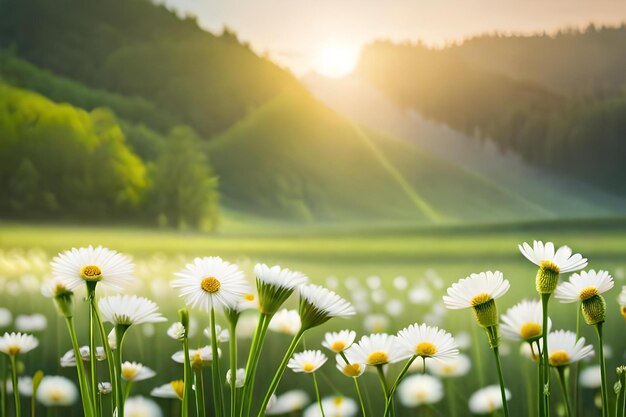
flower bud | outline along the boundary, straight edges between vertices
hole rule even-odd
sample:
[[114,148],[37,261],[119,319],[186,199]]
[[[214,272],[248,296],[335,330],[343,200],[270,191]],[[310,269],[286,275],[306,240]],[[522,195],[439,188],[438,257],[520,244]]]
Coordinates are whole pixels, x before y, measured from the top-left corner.
[[536,276],[536,289],[539,294],[552,294],[555,290],[557,286],[559,278],[560,273],[560,269],[557,265],[550,261],[542,261]]
[[595,295],[583,301],[581,306],[583,315],[585,322],[589,325],[596,325],[604,322],[606,315],[606,303],[604,299],[601,295]]
[[473,312],[476,319],[479,325],[483,327],[492,327],[498,325],[498,313],[496,304],[494,299],[490,299],[483,303],[477,304],[472,307]]

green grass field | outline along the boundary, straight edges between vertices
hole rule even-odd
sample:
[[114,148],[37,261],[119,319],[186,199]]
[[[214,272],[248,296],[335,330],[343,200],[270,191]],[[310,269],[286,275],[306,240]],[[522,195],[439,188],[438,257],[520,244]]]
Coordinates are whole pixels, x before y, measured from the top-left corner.
[[[221,235],[138,229],[130,227],[90,227],[5,223],[0,226],[0,276],[18,279],[26,273],[44,276],[47,270],[46,262],[59,251],[76,246],[100,244],[129,254],[134,258],[142,284],[128,291],[148,294],[160,304],[170,320],[175,320],[175,310],[183,304],[171,291],[163,290],[173,273],[194,256],[218,255],[238,263],[252,282],[252,267],[256,262],[275,263],[305,272],[314,282],[328,285],[331,281],[338,285],[336,291],[350,299],[355,291],[366,289],[371,295],[368,311],[350,320],[336,320],[310,334],[306,340],[307,347],[318,347],[323,333],[329,329],[354,328],[361,334],[367,331],[364,319],[366,315],[381,314],[389,316],[386,332],[394,333],[403,326],[429,318],[448,284],[474,272],[499,269],[511,282],[512,290],[498,302],[501,312],[524,298],[536,297],[534,282],[536,267],[524,259],[517,249],[517,243],[538,239],[554,241],[557,245],[566,244],[590,259],[589,268],[608,269],[616,280],[616,287],[606,296],[609,309],[607,342],[612,352],[608,367],[612,382],[614,368],[625,361],[624,322],[619,315],[616,299],[624,279],[626,267],[626,222],[619,220],[509,224],[486,226],[426,229],[417,227],[365,229],[323,228],[316,230],[270,223],[251,229],[231,225]],[[496,383],[484,338],[467,311],[449,311],[440,317],[442,326],[454,333],[461,331],[469,333],[475,347],[466,352],[474,358],[474,369],[457,388],[458,400],[465,400],[472,391],[484,383]],[[125,352],[129,358],[145,362],[161,375],[136,387],[137,392],[148,393],[149,389],[177,376],[175,367],[154,359],[153,354],[169,355],[178,348],[174,342],[164,338],[165,325],[157,327],[158,347],[150,353],[140,330],[136,329]],[[506,343],[504,366],[514,398],[514,415],[524,416],[532,405],[533,393],[525,391],[525,377],[534,382],[533,366],[526,359],[518,361],[517,344]],[[19,312],[39,311],[52,316],[54,308],[34,293],[26,304],[3,292],[2,303]],[[575,329],[575,306],[552,303],[553,329]],[[324,367],[324,394],[340,391],[354,397],[351,387],[335,370],[334,365]],[[61,329],[53,336],[56,326],[49,329],[56,345],[36,354],[54,358],[67,349],[68,344]],[[416,287],[429,288],[433,294],[432,303],[412,305],[407,292]],[[280,392],[292,387],[302,387],[310,391],[306,378],[287,373]],[[289,339],[283,335],[272,335],[268,340],[268,352],[281,352]],[[263,364],[259,375],[272,372],[280,355],[271,353]],[[386,307],[389,300],[399,300],[405,308],[400,315],[388,315]],[[364,375],[375,406],[378,392],[375,378]],[[405,276],[409,284],[407,290],[399,290],[392,285],[396,276]],[[582,334],[595,344],[596,340],[591,329],[583,325]],[[380,276],[381,287],[367,285],[370,276]],[[31,264],[19,265],[11,260],[17,257],[32,259]],[[584,407],[591,407],[593,394],[584,393]],[[203,327],[208,322],[202,313],[193,312]],[[344,284],[353,276],[359,284],[349,288]],[[202,336],[197,336],[196,343],[206,343]],[[373,293],[383,294],[378,301]]]

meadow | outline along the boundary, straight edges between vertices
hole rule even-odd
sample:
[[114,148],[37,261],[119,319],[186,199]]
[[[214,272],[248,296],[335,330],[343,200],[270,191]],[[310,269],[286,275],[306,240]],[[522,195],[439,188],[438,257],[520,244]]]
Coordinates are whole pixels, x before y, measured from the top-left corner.
[[[606,295],[608,309],[606,329],[607,365],[610,387],[615,380],[615,368],[625,362],[624,320],[620,317],[616,300],[624,280],[626,264],[626,220],[613,220],[547,222],[429,228],[419,227],[341,228],[331,227],[311,229],[267,222],[248,229],[234,221],[227,222],[221,234],[188,233],[123,227],[72,226],[5,223],[0,226],[0,306],[9,308],[15,315],[41,313],[47,317],[48,327],[34,334],[41,340],[41,347],[25,357],[27,374],[41,368],[46,373],[75,377],[73,368],[61,368],[58,359],[71,347],[65,335],[63,321],[57,317],[51,302],[39,295],[39,282],[50,274],[48,263],[58,252],[74,247],[100,245],[131,255],[135,264],[138,280],[126,292],[145,295],[157,302],[170,322],[177,321],[176,310],[185,304],[168,285],[176,272],[195,256],[219,256],[240,266],[249,282],[253,282],[253,268],[256,263],[276,264],[304,272],[312,282],[326,286],[353,302],[359,314],[349,319],[335,319],[307,334],[303,343],[306,348],[319,349],[325,331],[353,328],[359,336],[373,332],[394,332],[414,322],[441,326],[463,341],[462,350],[473,359],[469,375],[446,381],[446,395],[438,407],[413,409],[398,408],[397,415],[468,415],[467,400],[472,392],[484,385],[498,383],[486,339],[467,311],[446,310],[440,298],[450,284],[474,272],[499,269],[511,283],[511,290],[497,302],[501,313],[524,298],[536,298],[535,285],[536,267],[524,259],[517,248],[518,243],[540,239],[568,245],[590,259],[589,268],[608,270],[616,280],[615,288]],[[180,346],[165,335],[168,323],[130,330],[123,360],[136,360],[155,370],[157,376],[133,385],[133,394],[149,395],[151,389],[182,376],[182,366],[168,359]],[[503,340],[502,350],[505,382],[512,393],[511,416],[535,415],[535,408],[535,366],[530,360],[520,357],[519,344]],[[287,334],[270,334],[264,350],[257,380],[258,392],[263,392],[289,341]],[[322,396],[335,395],[355,396],[353,384],[334,368],[333,357],[329,355],[330,361],[319,371]],[[382,399],[375,375],[367,373],[360,378],[372,417],[382,414]],[[553,302],[550,310],[554,329],[576,329],[576,318],[574,306]],[[312,392],[309,378],[287,371],[277,394],[297,387]],[[201,332],[209,323],[206,313],[192,310],[191,314],[198,330],[191,340],[192,347],[205,346],[208,340]],[[600,415],[594,404],[595,390],[582,389],[575,405],[587,415]],[[86,306],[78,301],[77,327],[82,345],[86,344]],[[177,415],[179,409],[175,401],[159,399],[167,415]],[[240,367],[247,353],[249,335],[241,334]],[[597,340],[591,328],[583,324],[581,333],[594,346]],[[288,308],[297,308],[295,296],[288,301]],[[401,366],[392,365],[389,373],[396,374]],[[56,415],[68,415],[66,409],[58,409]],[[555,383],[553,397],[561,399]],[[71,415],[81,415],[77,404]],[[226,326],[226,321],[220,317],[217,322]]]

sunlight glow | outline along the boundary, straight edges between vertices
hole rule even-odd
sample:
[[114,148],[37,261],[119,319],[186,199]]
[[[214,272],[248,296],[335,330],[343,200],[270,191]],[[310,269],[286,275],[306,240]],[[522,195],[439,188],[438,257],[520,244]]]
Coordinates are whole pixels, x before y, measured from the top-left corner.
[[352,47],[347,45],[335,44],[330,43],[325,45],[320,48],[315,55],[313,64],[316,71],[322,75],[333,78],[338,78],[350,74],[355,68],[357,64],[359,56],[359,51],[358,47]]

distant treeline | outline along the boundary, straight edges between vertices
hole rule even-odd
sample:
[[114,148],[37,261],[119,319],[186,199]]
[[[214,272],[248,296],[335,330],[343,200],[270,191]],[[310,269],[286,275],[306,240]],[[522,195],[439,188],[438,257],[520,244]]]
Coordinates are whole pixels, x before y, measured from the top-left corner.
[[364,49],[357,72],[373,83],[403,106],[416,109],[428,117],[476,137],[491,139],[503,149],[515,150],[532,163],[584,179],[626,195],[623,167],[626,162],[626,88],[626,27],[591,29],[582,32],[570,31],[554,36],[544,36],[503,38],[498,36],[477,38],[459,46],[433,50],[419,44],[395,44],[388,42],[377,42]]

